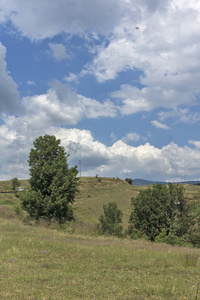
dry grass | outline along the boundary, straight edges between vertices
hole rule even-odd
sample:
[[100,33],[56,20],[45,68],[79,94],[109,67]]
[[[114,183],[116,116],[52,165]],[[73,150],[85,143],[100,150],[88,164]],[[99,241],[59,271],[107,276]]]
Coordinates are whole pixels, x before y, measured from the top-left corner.
[[[116,201],[119,207],[124,212],[123,225],[127,227],[131,206],[131,197],[137,196],[139,190],[148,187],[134,187],[125,182],[115,179],[99,178],[81,178],[80,193],[77,197],[75,205],[75,214],[77,222],[59,228],[56,224],[52,224],[50,229],[46,222],[42,221],[38,224],[21,222],[14,211],[19,204],[19,199],[12,194],[0,193],[0,279],[1,283],[0,294],[0,299],[94,299],[173,299],[180,300],[189,299],[196,300],[200,298],[197,290],[200,277],[200,249],[175,247],[165,244],[153,243],[146,241],[92,236],[103,206],[109,202]],[[197,201],[193,196],[198,195],[200,187],[189,187],[186,191],[190,199]],[[0,182],[0,189],[10,189],[10,182]],[[27,186],[28,182],[24,181],[22,186]]]
[[168,245],[151,243],[146,241],[135,241],[124,239],[85,236],[66,233],[62,231],[52,230],[42,227],[25,226],[18,221],[0,220],[1,241],[0,245],[1,257],[1,282],[0,299],[121,299],[190,299],[190,293],[194,299],[200,275],[200,250],[175,247]]

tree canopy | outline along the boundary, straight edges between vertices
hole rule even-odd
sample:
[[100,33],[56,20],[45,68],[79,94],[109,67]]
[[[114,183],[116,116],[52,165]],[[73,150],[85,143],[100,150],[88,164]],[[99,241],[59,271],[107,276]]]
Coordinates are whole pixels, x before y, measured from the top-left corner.
[[77,166],[70,168],[67,162],[67,156],[65,152],[64,147],[60,146],[61,141],[54,136],[49,135],[45,135],[37,138],[33,143],[34,148],[30,149],[29,159],[28,161],[30,169],[30,189],[21,193],[22,207],[28,212],[30,216],[38,220],[42,217],[47,217],[50,221],[53,217],[61,223],[73,219],[73,210],[71,205],[74,201],[75,195],[78,190]]
[[190,223],[190,219],[188,213],[188,206],[185,199],[184,194],[184,189],[182,185],[173,185],[171,182],[168,186],[159,184],[155,184],[151,187],[146,190],[141,190],[139,194],[136,198],[132,198],[133,209],[131,213],[129,223],[130,223],[129,230],[130,234],[135,229],[146,235],[150,240],[154,240],[161,232],[164,228],[166,235],[167,235],[172,233],[179,237],[184,235],[187,231]]

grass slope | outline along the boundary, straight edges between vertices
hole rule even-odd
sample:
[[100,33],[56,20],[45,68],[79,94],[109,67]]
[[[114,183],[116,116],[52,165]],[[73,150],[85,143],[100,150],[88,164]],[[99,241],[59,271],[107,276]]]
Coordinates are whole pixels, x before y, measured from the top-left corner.
[[[16,215],[13,209],[19,205],[19,200],[11,193],[0,193],[0,299],[114,299],[196,299],[200,299],[196,294],[198,284],[200,280],[200,249],[173,247],[169,245],[152,243],[145,241],[135,241],[127,239],[120,239],[109,237],[99,237],[69,233],[67,229],[52,229],[39,225],[25,225]],[[102,205],[115,200],[124,213],[124,225],[128,220],[130,209],[130,197],[136,196],[141,187],[132,187],[123,181],[104,178],[100,181],[96,178],[81,178],[80,193],[76,200],[76,211],[77,221],[92,224],[98,223],[98,218],[102,211]],[[199,187],[195,187],[195,190],[186,188],[187,196],[193,201],[199,201]],[[5,190],[9,191],[11,187],[10,182],[0,182],[0,191]],[[28,184],[24,182],[22,186]]]

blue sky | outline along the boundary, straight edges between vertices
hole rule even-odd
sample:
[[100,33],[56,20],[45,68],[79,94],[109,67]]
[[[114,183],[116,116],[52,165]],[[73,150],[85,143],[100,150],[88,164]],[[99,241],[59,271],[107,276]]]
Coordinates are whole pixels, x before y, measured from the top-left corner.
[[82,163],[82,176],[104,176],[124,178],[128,177],[168,181],[200,179],[200,138],[199,134],[200,114],[200,4],[193,0],[139,0],[54,0],[48,1],[28,0],[0,0],[0,179],[28,178],[29,174],[27,159],[34,139],[41,135],[52,134],[61,139],[62,144],[70,155],[69,160],[70,165]]

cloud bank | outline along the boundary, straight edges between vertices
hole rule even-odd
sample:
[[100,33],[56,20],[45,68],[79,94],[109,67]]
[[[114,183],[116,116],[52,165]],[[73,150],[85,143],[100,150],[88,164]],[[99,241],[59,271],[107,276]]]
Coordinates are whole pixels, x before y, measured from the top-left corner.
[[66,152],[70,154],[69,161],[71,165],[78,164],[80,159],[82,166],[82,176],[95,176],[96,173],[102,176],[126,178],[127,177],[174,181],[184,178],[187,180],[199,179],[200,159],[199,161],[200,153],[199,147],[200,141],[190,141],[190,144],[198,145],[195,149],[188,146],[180,147],[173,142],[159,149],[148,143],[135,147],[129,145],[121,140],[119,140],[109,147],[98,141],[94,140],[91,132],[87,130],[82,130],[75,128],[67,129],[53,126],[49,127],[43,127],[41,123],[38,127],[29,126],[28,120],[21,118],[11,118],[5,118],[5,124],[0,127],[1,159],[0,163],[1,165],[0,179],[9,179],[16,175],[19,178],[28,178],[28,165],[27,160],[32,143],[35,138],[46,133],[54,135],[61,140]]

